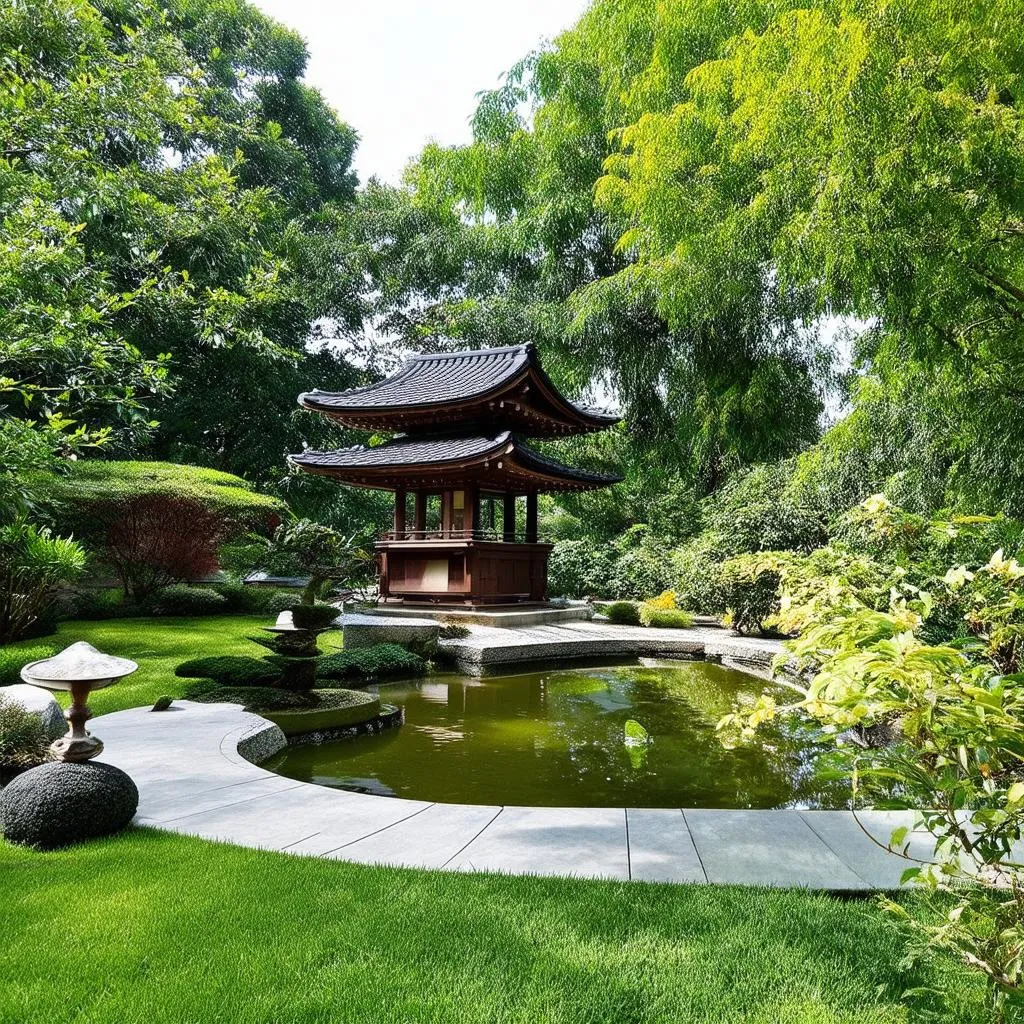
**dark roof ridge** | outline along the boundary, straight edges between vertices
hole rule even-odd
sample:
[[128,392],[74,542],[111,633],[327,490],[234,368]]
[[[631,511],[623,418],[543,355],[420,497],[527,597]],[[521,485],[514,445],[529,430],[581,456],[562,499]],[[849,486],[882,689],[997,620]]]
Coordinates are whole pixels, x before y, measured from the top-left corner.
[[515,345],[496,347],[489,347],[427,353],[414,353],[407,357],[405,361],[422,361],[448,359],[486,354],[508,354],[518,352],[522,352],[534,358],[536,354],[536,345],[532,341]]

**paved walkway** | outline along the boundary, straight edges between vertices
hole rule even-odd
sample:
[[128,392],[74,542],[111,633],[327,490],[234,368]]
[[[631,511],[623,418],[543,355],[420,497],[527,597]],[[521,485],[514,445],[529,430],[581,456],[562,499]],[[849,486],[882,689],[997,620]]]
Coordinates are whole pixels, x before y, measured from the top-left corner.
[[700,657],[751,668],[766,669],[783,648],[778,640],[737,636],[722,628],[698,627],[686,629],[662,629],[617,625],[601,620],[582,621],[524,627],[502,628],[474,625],[468,626],[469,636],[459,640],[442,641],[442,650],[461,670],[472,674],[498,670],[508,671],[510,665],[535,663],[573,658],[629,657]]
[[[164,713],[137,708],[96,718],[91,728],[106,743],[102,759],[129,772],[141,791],[136,823],[250,847],[360,862],[455,870],[677,882],[703,882],[806,887],[842,891],[896,887],[907,862],[882,850],[868,838],[849,811],[541,808],[441,804],[350,793],[286,779],[252,764],[240,751],[257,760],[273,753],[284,740],[275,726],[235,705],[180,702]],[[888,812],[867,812],[861,822],[884,843],[894,827],[910,817]],[[910,851],[928,855],[928,836],[914,836]]]

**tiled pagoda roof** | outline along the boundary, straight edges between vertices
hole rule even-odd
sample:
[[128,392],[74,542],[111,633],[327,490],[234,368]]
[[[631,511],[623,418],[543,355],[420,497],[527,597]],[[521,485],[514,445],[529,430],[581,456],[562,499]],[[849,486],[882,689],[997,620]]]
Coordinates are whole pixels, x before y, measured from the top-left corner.
[[375,447],[361,446],[323,452],[307,452],[289,457],[290,461],[305,471],[333,477],[344,483],[388,489],[427,487],[440,482],[449,487],[462,483],[473,483],[502,490],[571,491],[601,487],[618,482],[621,478],[569,467],[533,449],[509,430],[472,436],[402,436]]
[[602,429],[616,423],[620,417],[608,412],[575,404],[560,394],[542,369],[533,344],[508,347],[411,356],[394,375],[374,384],[339,393],[316,390],[299,395],[300,406],[322,413],[344,425],[362,429],[399,431],[479,426],[515,430],[529,437],[556,437]]

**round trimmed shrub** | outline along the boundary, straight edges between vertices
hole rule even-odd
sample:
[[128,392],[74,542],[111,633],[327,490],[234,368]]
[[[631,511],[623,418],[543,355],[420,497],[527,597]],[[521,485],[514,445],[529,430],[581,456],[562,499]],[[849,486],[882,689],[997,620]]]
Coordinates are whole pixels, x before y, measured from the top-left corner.
[[128,825],[137,810],[139,795],[136,785],[128,775],[112,765],[96,762],[81,763],[50,762],[29,770],[9,783],[0,794],[0,830],[9,842],[44,849],[50,849],[114,833]]
[[227,610],[228,601],[224,596],[212,589],[189,586],[184,584],[176,584],[164,588],[155,595],[151,604],[151,610],[154,615],[187,617],[211,615],[221,613]]
[[409,676],[422,675],[426,670],[426,662],[419,656],[396,644],[380,644],[374,646],[341,651],[336,654],[322,656],[317,662],[317,679],[331,680]]
[[693,616],[688,612],[677,609],[665,609],[642,606],[640,610],[640,620],[644,626],[652,628],[687,628],[693,625]]
[[276,616],[283,612],[292,610],[300,603],[301,597],[299,593],[282,592],[278,592],[271,595],[266,602],[265,609],[267,613]]
[[327,603],[305,604],[300,603],[291,608],[293,625],[301,629],[319,629],[329,627],[341,614],[340,609]]
[[604,614],[610,622],[625,625],[640,625],[640,619],[639,608],[633,601],[616,601],[605,607]]
[[230,686],[259,686],[274,683],[280,678],[280,671],[265,661],[254,657],[230,655],[221,655],[193,659],[180,663],[174,670],[176,676],[183,678],[199,678],[210,679],[221,685]]

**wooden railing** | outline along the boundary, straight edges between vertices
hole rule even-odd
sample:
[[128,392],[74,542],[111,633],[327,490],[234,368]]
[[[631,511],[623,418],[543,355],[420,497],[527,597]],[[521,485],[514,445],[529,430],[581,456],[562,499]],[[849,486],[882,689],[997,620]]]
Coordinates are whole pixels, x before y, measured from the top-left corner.
[[386,541],[463,540],[479,540],[495,542],[522,543],[536,543],[539,538],[529,539],[525,530],[518,530],[507,536],[502,529],[490,529],[462,530],[434,528],[421,530],[409,529],[402,531],[388,531],[382,534],[380,539]]

